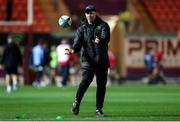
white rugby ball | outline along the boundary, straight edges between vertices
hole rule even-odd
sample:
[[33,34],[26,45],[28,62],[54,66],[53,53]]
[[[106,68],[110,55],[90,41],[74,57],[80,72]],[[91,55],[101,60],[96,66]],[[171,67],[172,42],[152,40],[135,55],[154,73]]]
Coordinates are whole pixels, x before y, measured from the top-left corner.
[[62,28],[70,27],[72,23],[72,19],[68,16],[66,15],[64,15],[60,17],[59,20],[59,26],[64,27]]

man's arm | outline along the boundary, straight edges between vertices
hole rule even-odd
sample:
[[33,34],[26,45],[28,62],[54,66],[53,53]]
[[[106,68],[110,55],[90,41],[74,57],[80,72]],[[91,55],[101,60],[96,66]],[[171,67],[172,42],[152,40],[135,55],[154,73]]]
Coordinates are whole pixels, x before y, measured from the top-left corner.
[[81,31],[83,29],[79,28],[78,29],[76,33],[76,35],[73,42],[72,48],[68,49],[65,49],[65,54],[69,55],[75,53],[79,52],[81,49],[83,42],[83,35]]
[[110,37],[110,29],[108,24],[107,23],[103,23],[102,26],[102,28],[99,36],[98,34],[95,38],[94,43],[98,44],[101,43],[109,43]]

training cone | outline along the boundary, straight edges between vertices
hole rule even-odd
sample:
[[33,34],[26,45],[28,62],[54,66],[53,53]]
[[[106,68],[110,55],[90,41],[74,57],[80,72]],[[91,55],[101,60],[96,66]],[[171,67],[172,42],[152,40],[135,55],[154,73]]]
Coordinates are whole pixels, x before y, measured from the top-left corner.
[[64,120],[64,117],[62,116],[58,116],[57,115],[56,120]]
[[25,119],[27,117],[25,113],[22,113],[17,116],[15,117],[18,119]]

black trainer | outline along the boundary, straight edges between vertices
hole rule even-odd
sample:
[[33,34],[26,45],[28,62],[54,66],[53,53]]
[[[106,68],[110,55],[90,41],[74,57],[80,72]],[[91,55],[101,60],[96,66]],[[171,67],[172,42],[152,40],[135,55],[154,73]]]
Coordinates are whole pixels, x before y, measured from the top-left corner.
[[76,100],[73,104],[72,109],[71,110],[73,114],[78,115],[79,113],[79,104]]
[[104,117],[104,112],[103,114],[102,110],[96,110],[96,116],[99,117]]

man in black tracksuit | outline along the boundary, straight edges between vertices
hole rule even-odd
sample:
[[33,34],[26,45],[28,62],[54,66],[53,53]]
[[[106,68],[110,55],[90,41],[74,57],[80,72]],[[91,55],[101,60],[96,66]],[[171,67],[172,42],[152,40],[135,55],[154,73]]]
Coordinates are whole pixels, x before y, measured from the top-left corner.
[[81,52],[81,56],[82,70],[83,70],[82,75],[82,80],[77,91],[76,96],[76,100],[73,104],[72,111],[76,116],[79,112],[79,107],[84,94],[89,86],[93,79],[94,75],[96,75],[97,88],[96,95],[96,115],[99,116],[104,116],[103,112],[102,111],[104,100],[106,89],[107,77],[108,67],[110,66],[109,62],[108,53],[108,45],[110,38],[110,30],[109,25],[100,18],[97,15],[95,7],[92,5],[88,5],[85,9],[85,17],[87,17],[82,20],[81,26],[77,29],[76,37],[75,35],[73,46],[72,44],[72,49],[66,49],[65,53],[69,55],[74,53]]
[[[18,67],[22,65],[22,56],[19,45],[16,44],[13,40],[11,36],[9,36],[8,39],[8,43],[5,47],[4,51],[3,52],[2,58],[0,63],[2,64],[6,72],[5,78],[6,86],[6,90],[9,94],[12,90],[16,90],[18,78]],[[12,80],[12,85],[11,83]]]

